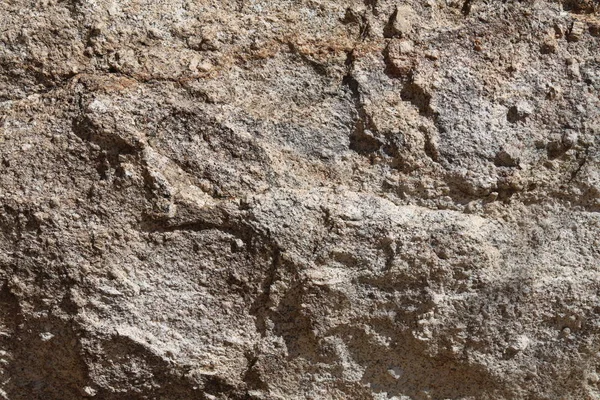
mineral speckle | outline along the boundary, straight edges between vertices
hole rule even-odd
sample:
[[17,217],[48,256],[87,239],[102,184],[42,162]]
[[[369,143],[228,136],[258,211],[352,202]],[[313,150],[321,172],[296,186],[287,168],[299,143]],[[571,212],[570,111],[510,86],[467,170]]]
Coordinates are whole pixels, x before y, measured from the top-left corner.
[[597,0],[456,1],[452,0],[358,1],[11,0],[0,2],[0,398],[9,400],[132,399],[394,399],[398,400],[489,399],[567,400],[600,399],[600,57],[600,18]]

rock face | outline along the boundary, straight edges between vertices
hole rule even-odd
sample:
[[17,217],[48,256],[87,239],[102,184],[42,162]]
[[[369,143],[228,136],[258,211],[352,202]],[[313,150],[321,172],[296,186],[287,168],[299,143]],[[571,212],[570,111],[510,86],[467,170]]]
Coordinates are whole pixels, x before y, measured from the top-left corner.
[[600,4],[595,0],[425,0],[235,0],[7,0],[0,3],[0,398],[9,400],[132,399],[416,399],[600,399]]

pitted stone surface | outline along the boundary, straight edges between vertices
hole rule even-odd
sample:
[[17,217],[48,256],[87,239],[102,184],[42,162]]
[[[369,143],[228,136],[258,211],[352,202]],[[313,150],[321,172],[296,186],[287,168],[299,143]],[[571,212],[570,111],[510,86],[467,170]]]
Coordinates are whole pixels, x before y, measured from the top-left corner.
[[9,400],[132,399],[394,399],[398,400],[553,399],[600,399],[600,3],[596,0],[533,1],[449,0],[289,1],[11,0],[0,3],[0,398]]

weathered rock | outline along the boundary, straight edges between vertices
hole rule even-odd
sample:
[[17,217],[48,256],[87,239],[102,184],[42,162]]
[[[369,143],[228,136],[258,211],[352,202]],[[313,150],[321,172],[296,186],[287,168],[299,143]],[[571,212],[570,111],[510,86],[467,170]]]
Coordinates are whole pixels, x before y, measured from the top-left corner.
[[597,1],[318,1],[41,1],[0,1],[0,397],[8,400],[133,399],[573,399],[600,399],[598,352],[600,348],[600,98],[600,70]]

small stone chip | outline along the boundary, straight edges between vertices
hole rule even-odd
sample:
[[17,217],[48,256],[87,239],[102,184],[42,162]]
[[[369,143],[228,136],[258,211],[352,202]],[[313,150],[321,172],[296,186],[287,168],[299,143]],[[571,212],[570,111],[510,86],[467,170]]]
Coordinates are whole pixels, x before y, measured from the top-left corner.
[[511,146],[509,147],[505,147],[499,151],[496,155],[494,162],[496,166],[505,167],[515,167],[519,165],[520,160],[518,150]]
[[96,396],[97,392],[97,390],[89,386],[85,386],[82,390],[82,392],[83,396],[88,397],[92,397]]
[[521,352],[526,350],[530,343],[530,339],[526,336],[524,335],[520,335],[511,340],[511,341],[508,347],[509,350],[513,352]]
[[401,378],[403,374],[403,370],[399,367],[396,367],[396,366],[389,369],[388,368],[388,372],[394,379],[398,379]]
[[414,10],[409,6],[399,6],[394,13],[390,21],[391,23],[391,33],[395,36],[403,37],[407,37],[410,33],[413,27],[412,22],[414,18]]
[[572,42],[576,42],[580,40],[584,33],[585,27],[585,25],[580,21],[574,21],[567,37],[568,41]]
[[518,102],[514,106],[510,107],[507,114],[507,120],[512,123],[516,123],[518,121],[527,119],[534,112],[534,108],[532,104],[524,100]]

